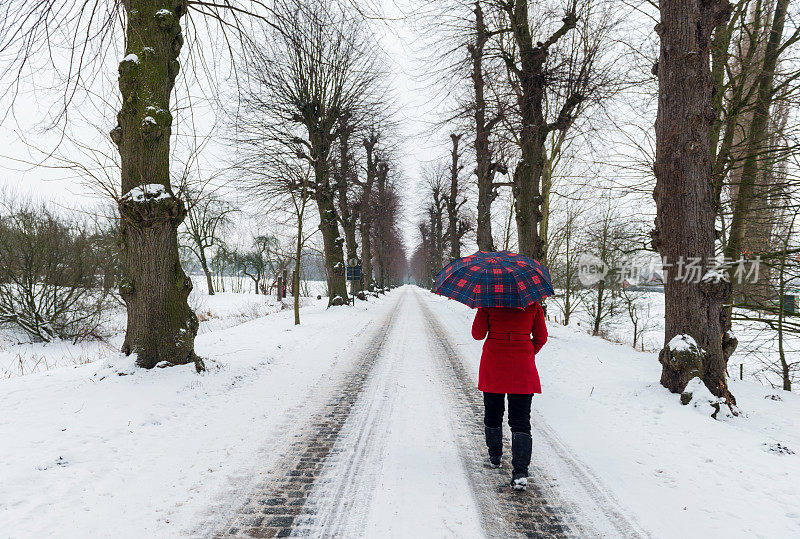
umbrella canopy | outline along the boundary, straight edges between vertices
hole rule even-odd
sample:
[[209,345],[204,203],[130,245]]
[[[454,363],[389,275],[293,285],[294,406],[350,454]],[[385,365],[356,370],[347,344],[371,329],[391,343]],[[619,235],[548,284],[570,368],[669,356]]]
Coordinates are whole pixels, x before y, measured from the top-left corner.
[[472,308],[485,307],[501,307],[524,308],[546,297],[554,294],[548,269],[537,261],[529,257],[508,251],[490,252],[479,251],[472,255],[458,259],[450,263],[438,273],[433,291],[438,294],[451,298]]

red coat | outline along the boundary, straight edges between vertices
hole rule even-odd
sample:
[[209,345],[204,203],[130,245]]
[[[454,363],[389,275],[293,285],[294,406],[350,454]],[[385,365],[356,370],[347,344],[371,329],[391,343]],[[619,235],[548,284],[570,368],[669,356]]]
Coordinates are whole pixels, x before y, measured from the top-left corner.
[[472,335],[477,341],[486,338],[484,345],[480,364],[478,389],[484,392],[521,394],[542,393],[538,372],[535,363],[535,356],[545,343],[548,335],[545,323],[543,309],[537,302],[525,309],[503,308],[479,308],[472,326]]

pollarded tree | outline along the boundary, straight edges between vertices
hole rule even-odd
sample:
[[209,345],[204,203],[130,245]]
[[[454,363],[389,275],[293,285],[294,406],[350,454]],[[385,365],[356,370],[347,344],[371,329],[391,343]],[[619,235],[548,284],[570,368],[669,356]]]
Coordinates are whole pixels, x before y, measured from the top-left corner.
[[388,151],[388,142],[391,138],[391,122],[387,119],[379,117],[373,117],[373,121],[362,129],[363,133],[362,144],[364,149],[363,160],[363,178],[357,181],[360,188],[356,208],[358,215],[358,225],[361,244],[362,279],[361,284],[363,290],[373,291],[375,284],[375,279],[373,275],[373,259],[377,253],[377,247],[374,242],[376,229],[376,223],[380,213],[377,177],[379,165],[383,157]]
[[173,193],[170,183],[170,138],[172,126],[170,98],[179,69],[178,57],[183,44],[180,19],[186,12],[187,4],[168,1],[132,0],[123,4],[127,16],[126,55],[119,65],[119,87],[122,97],[122,105],[117,117],[118,123],[110,134],[120,153],[123,197],[118,201],[121,220],[121,255],[124,271],[120,292],[128,308],[128,322],[123,352],[137,354],[140,365],[151,366],[163,359],[182,364],[194,357],[193,343],[198,327],[197,317],[186,302],[193,285],[181,267],[178,255],[178,227],[186,216],[186,205]]
[[519,248],[520,253],[539,259],[544,259],[544,243],[537,230],[542,216],[541,211],[542,198],[540,182],[544,165],[544,149],[548,135],[571,120],[571,114],[584,97],[576,92],[564,101],[562,108],[555,119],[549,120],[545,114],[546,87],[552,82],[548,72],[547,60],[551,48],[576,27],[578,17],[576,1],[572,1],[561,22],[543,41],[535,42],[527,0],[496,1],[495,7],[503,16],[503,23],[507,24],[510,35],[509,45],[503,48],[503,56],[517,90],[520,130],[518,140],[521,158],[514,172],[514,187]]
[[249,75],[252,83],[245,96],[236,121],[237,144],[262,152],[266,164],[272,155],[289,151],[308,162],[315,173],[309,186],[318,208],[328,277],[329,304],[342,305],[347,297],[343,240],[340,234],[335,184],[332,180],[332,151],[347,117],[367,117],[370,111],[379,109],[375,98],[382,73],[377,64],[374,44],[361,21],[326,0],[305,1],[289,0],[282,7],[276,28],[252,51]]
[[448,225],[446,221],[447,197],[449,180],[444,166],[435,164],[422,169],[422,191],[425,198],[426,205],[424,209],[424,217],[427,221],[430,233],[429,241],[432,255],[431,260],[431,269],[434,273],[443,266],[445,259],[445,241]]
[[[659,4],[661,20],[656,28],[661,40],[659,59],[655,69],[659,84],[658,112],[655,125],[656,139],[656,156],[654,167],[656,182],[654,193],[657,209],[655,228],[652,233],[653,245],[674,270],[681,261],[697,261],[708,271],[715,257],[715,216],[716,204],[711,174],[710,151],[710,132],[714,121],[712,81],[710,66],[711,37],[714,30],[729,18],[732,6],[725,0],[662,0]],[[709,271],[699,279],[682,277],[672,272],[665,274],[665,344],[658,357],[662,365],[661,384],[672,392],[682,392],[691,378],[700,377],[711,392],[733,404],[734,399],[727,387],[726,364],[734,344],[726,338],[723,306],[731,291],[730,280],[722,273]]]
[[334,183],[337,196],[338,214],[342,228],[344,232],[346,252],[346,260],[356,259],[358,246],[356,238],[356,234],[358,215],[352,202],[356,195],[350,191],[357,185],[357,172],[354,165],[354,158],[351,145],[351,139],[354,129],[349,113],[344,113],[340,119],[338,143],[338,154],[335,160]]
[[[514,104],[504,115],[503,120],[518,148],[519,160],[513,174],[513,187],[519,251],[542,261],[546,256],[546,223],[541,227],[547,208],[553,162],[562,146],[565,132],[573,126],[577,118],[610,94],[618,84],[610,74],[608,61],[601,62],[601,53],[613,48],[608,33],[613,24],[612,8],[598,5],[594,0],[569,0],[560,17],[554,17],[562,3],[537,2],[533,3],[523,0],[492,0],[490,4],[497,19],[493,32],[498,34],[499,52],[505,63],[508,74],[508,85]],[[548,139],[554,143],[548,148]]]
[[405,256],[400,239],[399,224],[402,210],[398,193],[396,187],[398,172],[396,164],[389,162],[385,156],[380,156],[376,168],[376,183],[374,197],[372,229],[372,241],[375,248],[375,260],[377,264],[376,279],[377,287],[383,290],[399,277],[392,271],[398,266],[396,257]]
[[495,251],[491,222],[491,206],[498,193],[494,178],[497,173],[507,174],[507,167],[496,161],[491,142],[492,131],[502,118],[500,111],[492,109],[486,98],[487,78],[485,59],[487,44],[493,33],[487,28],[483,6],[481,0],[475,0],[473,12],[474,16],[473,39],[467,46],[470,61],[472,89],[472,115],[474,134],[474,148],[476,160],[475,172],[478,186],[477,217],[477,243],[480,250]]
[[494,17],[491,11],[492,0],[446,0],[427,4],[423,22],[427,34],[434,37],[426,47],[436,86],[446,89],[448,101],[453,102],[446,121],[465,135],[461,141],[474,155],[474,165],[477,211],[477,242],[479,250],[494,251],[495,247],[492,231],[492,205],[499,193],[499,188],[509,182],[495,182],[497,174],[507,174],[507,167],[503,164],[497,132],[507,102],[497,98],[497,86],[503,87],[503,62],[499,61],[493,39],[501,30],[491,27]]
[[376,145],[380,138],[378,130],[373,127],[363,139],[363,145],[365,149],[365,171],[359,203],[359,229],[362,245],[362,289],[369,291],[374,289],[373,267],[372,262],[373,255],[372,244],[373,226],[375,213],[374,190],[375,180],[377,173],[377,166]]
[[471,228],[471,222],[464,214],[462,209],[467,200],[464,194],[465,191],[460,173],[463,167],[459,150],[459,142],[464,134],[451,134],[452,147],[451,152],[451,161],[449,170],[450,180],[449,190],[446,194],[445,208],[446,208],[448,224],[447,229],[447,240],[450,246],[449,260],[454,260],[461,257],[462,238]]

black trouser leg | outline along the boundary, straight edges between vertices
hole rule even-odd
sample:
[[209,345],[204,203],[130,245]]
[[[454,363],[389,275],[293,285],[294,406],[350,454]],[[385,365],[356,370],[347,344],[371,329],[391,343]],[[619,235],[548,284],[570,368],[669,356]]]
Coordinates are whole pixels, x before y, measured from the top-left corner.
[[530,434],[531,429],[530,420],[530,413],[533,394],[508,394],[509,412],[508,422],[512,432],[520,432]]
[[505,410],[505,394],[499,393],[489,393],[483,392],[485,409],[484,420],[485,427],[495,428],[502,427],[502,423]]
[[505,394],[484,393],[485,414],[484,418],[486,443],[491,463],[496,466],[500,466],[500,458],[503,452],[502,431],[502,423],[504,412]]
[[530,394],[508,394],[509,406],[509,425],[512,431],[512,460],[513,474],[514,478],[519,477],[527,477],[531,457],[532,447],[532,439],[530,433],[530,412],[532,397]]

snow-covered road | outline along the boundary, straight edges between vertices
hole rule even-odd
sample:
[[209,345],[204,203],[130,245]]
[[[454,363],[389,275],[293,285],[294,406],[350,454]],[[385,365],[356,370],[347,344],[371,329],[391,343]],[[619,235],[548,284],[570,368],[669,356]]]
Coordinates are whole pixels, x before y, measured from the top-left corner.
[[470,536],[480,529],[476,505],[460,459],[456,437],[449,419],[452,414],[447,394],[443,389],[423,318],[414,298],[415,294],[405,288],[400,294],[393,323],[367,382],[336,443],[334,457],[326,465],[304,511],[311,532],[315,535],[351,537],[364,535],[370,537],[421,537]]
[[[537,437],[537,452],[547,453],[548,459],[537,459],[532,487],[523,494],[508,489],[508,461],[500,471],[486,467],[482,435],[480,395],[449,336],[429,306],[430,296],[417,288],[406,287],[397,292],[397,302],[384,324],[384,329],[365,346],[363,356],[344,377],[328,403],[300,429],[294,448],[253,494],[222,533],[250,536],[294,535],[336,537],[431,537],[617,535],[636,536],[638,530],[596,482],[589,481],[563,445],[555,446],[552,437]],[[556,470],[570,489],[569,496],[562,496],[552,476]],[[557,470],[547,469],[553,462],[561,467]]]

